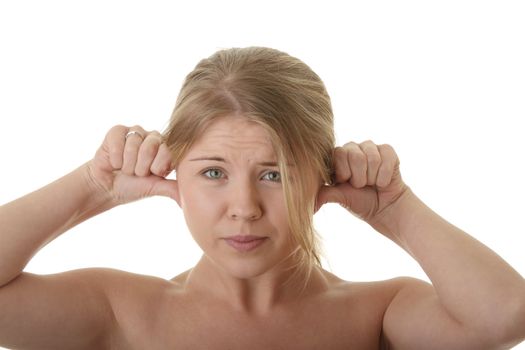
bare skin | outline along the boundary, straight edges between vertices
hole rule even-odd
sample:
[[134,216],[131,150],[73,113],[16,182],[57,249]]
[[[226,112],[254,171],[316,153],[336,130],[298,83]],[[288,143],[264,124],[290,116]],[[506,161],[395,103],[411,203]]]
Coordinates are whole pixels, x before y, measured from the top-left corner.
[[[169,282],[159,280],[151,281],[147,278],[142,279],[130,274],[122,277],[126,282],[121,288],[136,290],[135,286],[139,284],[144,294],[131,294],[124,298],[119,294],[115,294],[116,312],[124,320],[121,324],[128,325],[113,340],[113,349],[166,349],[174,346],[178,349],[321,349],[327,347],[331,349],[380,349],[381,326],[384,313],[395,293],[404,282],[399,280],[370,283],[351,283],[341,280],[328,272],[319,270],[307,293],[302,297],[277,303],[267,312],[260,314],[232,307],[230,301],[218,298],[203,289],[189,287],[190,271],[183,273]],[[148,300],[156,300],[146,314],[135,311]]]
[[[344,281],[320,268],[315,269],[304,291],[296,281],[283,285],[290,273],[287,256],[290,251],[282,191],[273,152],[264,129],[232,115],[214,122],[178,164],[176,181],[164,179],[173,169],[169,152],[157,132],[147,132],[141,128],[118,126],[110,130],[93,160],[50,185],[0,207],[0,345],[20,349],[306,349],[491,349],[508,348],[525,338],[525,281],[517,272],[487,247],[441,218],[417,198],[401,179],[397,155],[390,146],[351,142],[335,149],[336,185],[312,189],[318,210],[324,203],[337,202],[373,226],[378,232],[402,247],[423,267],[433,285],[408,277],[379,282],[355,283]],[[196,266],[169,281],[110,269],[87,269],[46,276],[25,273],[23,269],[32,256],[46,244],[75,225],[115,206],[153,195],[169,196],[178,203],[194,238],[203,250],[203,256]],[[251,251],[239,251],[227,242],[230,236],[240,234],[256,235],[263,243]],[[124,138],[130,129],[141,133]]]

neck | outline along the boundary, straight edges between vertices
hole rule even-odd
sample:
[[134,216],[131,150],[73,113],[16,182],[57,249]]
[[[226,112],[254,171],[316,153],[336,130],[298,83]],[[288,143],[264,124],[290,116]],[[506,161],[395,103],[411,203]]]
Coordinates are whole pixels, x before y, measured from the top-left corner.
[[267,314],[280,305],[291,302],[296,302],[302,298],[322,290],[326,287],[326,282],[319,267],[314,267],[310,274],[305,264],[292,267],[283,262],[270,270],[257,276],[246,278],[241,278],[233,276],[216,264],[204,254],[199,262],[191,271],[185,283],[187,288],[203,293],[210,297],[225,301],[229,306],[238,311],[250,314]]

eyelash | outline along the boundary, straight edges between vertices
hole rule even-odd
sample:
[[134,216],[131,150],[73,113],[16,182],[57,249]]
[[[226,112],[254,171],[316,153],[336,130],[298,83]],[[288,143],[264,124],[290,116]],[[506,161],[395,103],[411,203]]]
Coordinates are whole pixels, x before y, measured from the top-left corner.
[[[222,170],[215,168],[209,168],[202,172],[202,175],[206,177],[207,179],[212,180],[218,180],[221,178],[214,178],[207,175],[206,174],[211,171],[217,171],[223,174]],[[264,176],[268,175],[273,173],[278,174],[279,177],[277,181],[275,180],[269,180],[269,181],[278,183],[281,182],[280,173],[277,171],[268,171]]]
[[207,179],[212,180],[217,180],[221,178],[217,178],[206,175],[211,171],[217,171],[221,173],[222,175],[222,171],[218,169],[214,168],[209,168],[211,169],[206,169],[206,170],[202,172],[202,176],[203,174]]

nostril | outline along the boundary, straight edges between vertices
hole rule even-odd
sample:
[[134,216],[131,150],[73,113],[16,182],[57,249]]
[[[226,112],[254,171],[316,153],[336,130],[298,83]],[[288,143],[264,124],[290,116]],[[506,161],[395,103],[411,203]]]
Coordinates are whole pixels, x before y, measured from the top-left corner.
[[239,206],[237,205],[230,208],[229,216],[233,219],[237,219],[254,220],[258,218],[262,215],[262,211],[260,207],[256,206],[249,206],[251,207],[245,206]]

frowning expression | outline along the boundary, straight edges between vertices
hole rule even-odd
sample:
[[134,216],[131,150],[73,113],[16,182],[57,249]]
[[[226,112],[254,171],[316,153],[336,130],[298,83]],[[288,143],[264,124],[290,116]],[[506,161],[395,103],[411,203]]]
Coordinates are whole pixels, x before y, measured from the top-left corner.
[[180,162],[177,169],[177,177],[179,192],[179,204],[183,210],[188,228],[206,256],[233,275],[242,278],[259,275],[275,266],[289,255],[293,249],[290,239],[290,233],[280,174],[275,153],[266,130],[261,126],[241,116],[228,116],[219,118],[210,123],[203,134],[196,141]]

